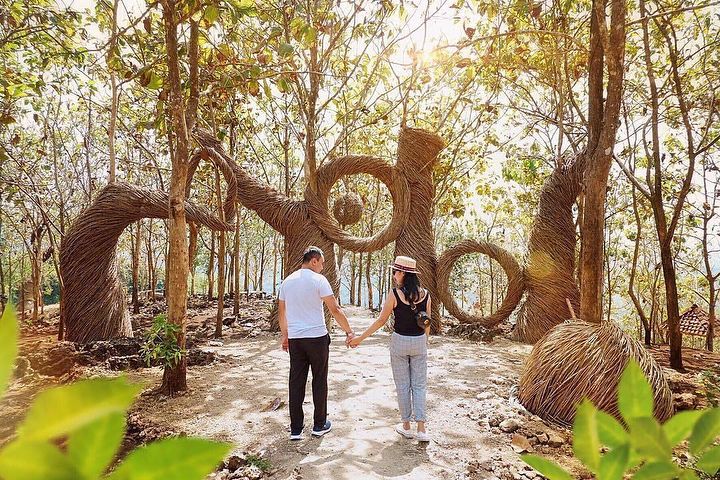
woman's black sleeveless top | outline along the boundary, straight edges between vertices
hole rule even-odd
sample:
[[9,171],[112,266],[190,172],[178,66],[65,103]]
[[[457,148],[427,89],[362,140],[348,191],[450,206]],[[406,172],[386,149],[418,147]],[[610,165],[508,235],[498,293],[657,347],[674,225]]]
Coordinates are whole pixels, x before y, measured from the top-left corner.
[[393,288],[393,292],[396,298],[397,304],[393,309],[394,317],[394,331],[400,335],[409,336],[419,336],[425,333],[424,329],[418,326],[415,317],[415,313],[419,311],[426,311],[427,301],[430,295],[426,294],[424,299],[419,303],[415,304],[415,310],[412,310],[410,306],[402,301],[397,293],[397,289]]

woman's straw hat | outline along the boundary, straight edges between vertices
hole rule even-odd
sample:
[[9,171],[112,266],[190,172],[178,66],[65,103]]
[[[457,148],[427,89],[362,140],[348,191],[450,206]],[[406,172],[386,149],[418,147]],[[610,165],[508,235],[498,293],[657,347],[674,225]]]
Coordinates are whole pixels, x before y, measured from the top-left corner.
[[390,267],[394,270],[397,270],[409,273],[418,273],[416,266],[416,260],[410,257],[404,256],[396,256],[394,262]]

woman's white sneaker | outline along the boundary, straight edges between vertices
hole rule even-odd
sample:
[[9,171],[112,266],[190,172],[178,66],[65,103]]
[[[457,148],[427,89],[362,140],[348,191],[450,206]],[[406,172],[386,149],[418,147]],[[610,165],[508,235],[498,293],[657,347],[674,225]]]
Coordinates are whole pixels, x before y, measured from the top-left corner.
[[426,432],[418,432],[415,434],[415,438],[420,442],[430,442],[431,440],[431,436]]
[[402,436],[406,438],[411,439],[415,437],[414,433],[409,429],[405,429],[402,423],[395,426],[395,431]]

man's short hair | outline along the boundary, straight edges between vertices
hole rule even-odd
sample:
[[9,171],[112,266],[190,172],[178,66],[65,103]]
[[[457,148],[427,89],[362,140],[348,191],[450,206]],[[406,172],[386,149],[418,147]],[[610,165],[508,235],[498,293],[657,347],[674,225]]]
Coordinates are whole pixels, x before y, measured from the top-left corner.
[[313,259],[319,259],[324,256],[323,251],[319,247],[313,246],[309,246],[305,251],[303,255],[303,263],[309,263]]

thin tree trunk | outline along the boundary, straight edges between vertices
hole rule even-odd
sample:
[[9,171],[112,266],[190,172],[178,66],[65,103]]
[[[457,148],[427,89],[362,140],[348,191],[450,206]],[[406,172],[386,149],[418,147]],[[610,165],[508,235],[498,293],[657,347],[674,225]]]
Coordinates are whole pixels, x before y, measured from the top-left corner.
[[236,211],[236,218],[235,233],[233,249],[233,254],[235,267],[234,276],[234,289],[233,314],[238,316],[239,312],[240,292],[240,266],[239,262],[240,246],[240,211],[239,207]]
[[244,288],[246,295],[246,301],[250,300],[249,299],[249,269],[250,247],[248,246],[245,251],[244,268]]
[[[218,265],[218,303],[216,321],[215,338],[222,338],[222,333],[224,305],[225,283],[225,265],[226,247],[225,232],[219,231],[219,238]],[[215,184],[218,206],[218,216],[221,221],[225,221],[224,215],[222,194],[220,182],[220,172],[215,168]]]
[[[169,273],[166,281],[166,293],[168,309],[168,321],[180,327],[176,339],[179,348],[184,351],[185,347],[186,314],[187,304],[188,255],[187,228],[184,208],[189,158],[189,138],[186,123],[180,79],[180,64],[178,56],[177,29],[175,3],[171,0],[163,0],[163,14],[170,94],[170,108],[173,130],[175,134],[175,144],[170,146],[173,156],[169,198]],[[181,360],[171,367],[166,365],[163,377],[162,390],[170,394],[187,389],[186,372],[186,358],[183,354]],[[189,60],[197,66],[197,56]]]
[[371,265],[372,253],[368,251],[367,256],[365,273],[366,275],[367,292],[368,300],[368,308],[372,311],[374,303],[373,300],[373,290],[370,271]]
[[141,220],[136,223],[135,231],[131,233],[132,261],[132,295],[133,313],[140,313],[139,298],[138,294],[139,286],[139,269],[140,257],[141,231]]
[[212,300],[214,292],[214,287],[215,265],[214,261],[215,253],[215,232],[210,231],[211,238],[211,242],[209,256],[207,275],[208,279],[207,291],[207,295],[208,301]]
[[356,306],[361,306],[362,292],[363,263],[363,254],[361,251],[358,256],[357,277]]
[[356,261],[356,255],[353,251],[351,258],[350,266],[349,287],[350,292],[349,297],[349,303],[354,306],[355,303],[355,284],[354,277],[355,279]]

